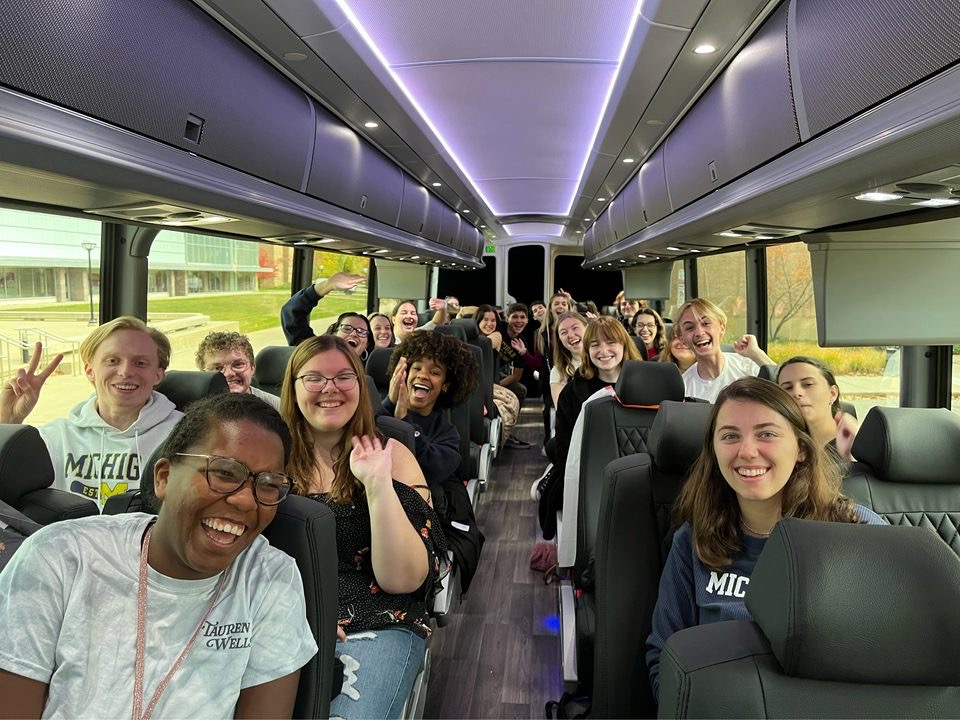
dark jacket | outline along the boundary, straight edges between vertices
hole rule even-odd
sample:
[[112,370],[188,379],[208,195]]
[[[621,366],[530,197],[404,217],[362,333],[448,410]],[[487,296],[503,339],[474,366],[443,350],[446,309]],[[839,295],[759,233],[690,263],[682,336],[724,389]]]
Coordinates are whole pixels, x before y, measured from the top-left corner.
[[310,314],[317,305],[321,298],[312,284],[294,294],[281,308],[281,326],[289,346],[295,346],[316,335],[310,325]]

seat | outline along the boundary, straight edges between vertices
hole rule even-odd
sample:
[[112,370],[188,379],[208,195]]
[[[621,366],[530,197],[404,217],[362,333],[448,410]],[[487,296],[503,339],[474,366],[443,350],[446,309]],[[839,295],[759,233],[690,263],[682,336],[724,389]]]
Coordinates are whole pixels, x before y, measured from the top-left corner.
[[265,346],[256,354],[255,363],[256,367],[253,377],[254,383],[262,390],[280,396],[284,372],[289,359],[296,348],[288,346]]
[[365,364],[367,375],[373,379],[375,386],[381,397],[387,397],[389,389],[389,375],[387,370],[394,348],[374,348],[369,354]]
[[[578,468],[573,467],[569,455],[564,485],[563,509],[557,525],[558,566],[571,569],[570,577],[559,584],[562,635],[565,649],[576,645],[576,663],[570,663],[569,653],[564,652],[563,675],[568,687],[588,688],[593,666],[594,606],[593,586],[593,557],[603,491],[603,469],[612,461],[620,457],[648,451],[647,438],[661,402],[668,400],[683,401],[684,383],[677,367],[672,363],[657,363],[641,361],[626,361],[615,387],[616,395],[596,399],[584,405],[581,411],[583,427]],[[575,609],[575,619],[568,614],[572,604]]]
[[54,481],[54,470],[46,445],[36,427],[19,424],[0,424],[0,500],[40,525],[45,525],[58,521],[100,514],[99,509],[94,501],[73,493],[51,487]]
[[290,495],[278,506],[277,513],[263,533],[271,544],[295,559],[303,581],[307,619],[319,649],[316,655],[302,668],[293,716],[297,718],[323,718],[328,716],[334,677],[336,631],[338,615],[338,593],[336,545],[336,523],[332,511],[323,504],[305,497]]
[[844,493],[883,517],[892,525],[914,525],[931,529],[960,556],[960,422],[960,417],[945,409],[872,407],[865,417],[851,451],[858,462],[853,463],[843,481]]
[[673,635],[662,650],[659,717],[726,717],[745,718],[824,717],[866,718],[879,717],[956,718],[960,702],[960,665],[956,661],[956,649],[960,644],[960,625],[955,618],[960,602],[960,564],[947,547],[928,532],[915,528],[814,522],[787,518],[779,523],[768,540],[752,574],[745,602],[755,621],[730,621],[688,628]]
[[612,718],[655,717],[656,706],[649,683],[643,648],[651,629],[652,614],[658,594],[660,576],[671,545],[674,528],[671,518],[674,503],[703,445],[712,404],[666,401],[661,404],[648,438],[648,452],[617,459],[606,465],[595,549],[595,622],[592,708],[595,716]]
[[157,391],[164,395],[174,403],[177,409],[183,412],[188,405],[196,400],[204,397],[229,391],[229,386],[224,375],[219,372],[169,370],[156,388]]
[[490,339],[479,333],[476,323],[472,319],[464,318],[456,318],[450,324],[462,327],[468,343],[479,348],[481,352],[481,363],[478,375],[483,391],[483,403],[487,413],[483,418],[486,440],[490,445],[490,456],[495,459],[499,453],[502,425],[497,407],[493,400],[493,385],[496,377],[495,356]]

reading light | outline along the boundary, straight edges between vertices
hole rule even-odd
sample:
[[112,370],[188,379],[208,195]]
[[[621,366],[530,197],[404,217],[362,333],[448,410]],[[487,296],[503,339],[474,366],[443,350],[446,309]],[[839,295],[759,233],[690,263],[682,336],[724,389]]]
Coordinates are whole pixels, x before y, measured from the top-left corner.
[[775,239],[774,236],[762,234],[756,234],[753,239],[756,240],[770,240]]
[[465,209],[461,211],[463,212],[461,213],[466,214],[470,214],[471,211],[469,209]]
[[622,162],[626,164],[631,164],[635,162],[635,159],[633,158],[628,157],[623,159]]
[[682,252],[682,249],[677,247],[672,246],[668,246],[666,249],[670,251],[681,252]]
[[364,127],[370,129],[374,129],[380,126],[379,125],[378,123],[374,121],[368,121],[364,123]]
[[742,237],[741,233],[733,231],[726,231],[718,233],[719,236],[728,237]]
[[433,182],[432,181],[431,186],[436,188],[438,187],[442,187],[442,183],[438,182]]
[[389,252],[389,250],[387,249],[379,249],[374,252],[377,254],[383,254]]
[[605,202],[607,198],[605,197],[598,197],[595,199],[599,202]]
[[866,192],[853,197],[857,200],[869,202],[886,202],[900,199],[904,196],[895,193],[879,192]]
[[937,198],[933,198],[918,202],[910,203],[915,206],[930,207],[943,207],[956,205],[960,204],[960,199]]
[[704,54],[710,54],[716,51],[716,47],[712,45],[708,44],[701,44],[694,48],[694,53],[703,55]]

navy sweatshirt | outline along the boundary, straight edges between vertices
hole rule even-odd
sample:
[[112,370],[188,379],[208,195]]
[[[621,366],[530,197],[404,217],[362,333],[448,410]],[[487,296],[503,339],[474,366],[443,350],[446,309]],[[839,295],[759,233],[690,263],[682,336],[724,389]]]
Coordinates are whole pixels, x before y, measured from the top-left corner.
[[295,346],[316,335],[310,325],[310,316],[312,311],[317,305],[321,298],[312,284],[294,294],[281,308],[281,325],[288,345]]
[[[691,525],[685,523],[674,535],[671,548],[661,576],[657,603],[654,610],[651,633],[647,641],[646,660],[655,697],[659,697],[659,667],[662,648],[671,635],[680,630],[701,624],[731,620],[753,620],[745,605],[745,598],[754,566],[767,540],[740,533],[744,548],[728,567],[716,572],[705,566],[695,554]],[[881,525],[887,524],[885,520],[869,509],[856,504],[855,508],[862,524]]]

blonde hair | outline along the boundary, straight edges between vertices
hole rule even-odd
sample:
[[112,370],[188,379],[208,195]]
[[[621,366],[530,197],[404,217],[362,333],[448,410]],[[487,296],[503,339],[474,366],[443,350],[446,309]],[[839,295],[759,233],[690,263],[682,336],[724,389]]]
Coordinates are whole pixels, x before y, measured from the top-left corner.
[[141,319],[133,316],[120,316],[96,328],[80,343],[79,350],[81,360],[87,364],[92,364],[96,352],[102,343],[113,333],[120,330],[132,330],[141,332],[147,335],[154,341],[157,351],[158,364],[160,369],[166,370],[169,364],[171,353],[170,341],[162,331],[149,326]]
[[343,504],[349,503],[363,493],[363,486],[352,474],[349,464],[349,458],[352,447],[351,439],[356,436],[372,436],[376,430],[372,406],[367,388],[365,372],[355,352],[339,337],[328,335],[311,337],[297,346],[290,358],[284,371],[281,389],[280,412],[290,429],[292,445],[287,471],[293,480],[294,493],[305,494],[309,491],[310,480],[320,468],[315,453],[313,429],[303,415],[297,403],[295,382],[304,365],[318,354],[329,351],[339,351],[345,356],[357,378],[359,397],[357,410],[344,427],[341,440],[334,453],[334,477],[329,495],[331,500]]
[[594,342],[602,340],[608,342],[617,343],[623,345],[623,354],[621,365],[628,360],[642,360],[641,356],[635,344],[619,320],[611,316],[604,315],[591,320],[587,325],[582,341],[582,363],[578,371],[585,379],[591,379],[600,372],[594,364],[589,352],[590,345]]
[[[559,337],[559,327],[562,322],[568,319],[573,318],[577,320],[586,328],[589,324],[588,320],[576,312],[564,312],[559,315],[551,334],[553,345],[553,364],[564,379],[568,379],[575,374],[576,368],[572,354],[563,344]],[[581,344],[581,364],[582,362],[582,350],[585,346]]]
[[676,326],[681,326],[683,320],[683,316],[688,310],[692,310],[697,317],[709,317],[725,326],[727,325],[727,317],[725,313],[719,306],[708,300],[701,298],[695,298],[683,304],[678,310],[675,316],[677,319]]

